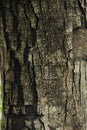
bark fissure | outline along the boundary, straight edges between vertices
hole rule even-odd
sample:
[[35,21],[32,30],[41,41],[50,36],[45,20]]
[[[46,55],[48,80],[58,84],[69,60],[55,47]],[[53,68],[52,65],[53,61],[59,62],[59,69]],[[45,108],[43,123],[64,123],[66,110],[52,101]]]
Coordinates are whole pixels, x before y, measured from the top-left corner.
[[20,63],[18,59],[14,58],[14,85],[16,82],[16,84],[18,88],[18,103],[19,105],[23,105],[24,104],[23,95],[23,91],[21,83],[21,67]]
[[[11,14],[13,19],[13,32],[17,33],[18,30],[18,16],[17,15],[18,13],[17,13],[18,12],[17,5],[18,4],[18,1],[15,6],[13,5],[14,1],[11,0],[9,1],[9,8],[11,12]],[[14,9],[14,7],[16,6],[16,8]],[[14,13],[15,10],[16,14]],[[14,9],[14,10],[13,9]]]
[[[82,6],[82,2],[81,4],[80,0],[78,0],[78,4],[81,12],[82,13],[81,18],[82,26],[85,26],[86,28],[86,12],[84,8]],[[84,6],[85,6],[85,5],[84,4]],[[84,19],[84,20],[83,21],[83,19]]]
[[79,71],[79,92],[80,96],[79,94],[80,104],[81,102],[81,88],[82,90],[81,85],[81,62],[80,60]]
[[2,13],[1,14],[3,25],[4,38],[5,38],[7,50],[9,49],[10,45],[9,33],[6,31],[7,26],[6,23],[6,16],[3,4],[3,2],[1,2],[1,6],[2,4],[1,8],[2,6],[1,11]]
[[74,58],[73,64],[72,77],[72,94],[75,95],[76,95],[77,92],[76,92],[75,79],[75,60]]
[[65,115],[64,120],[64,124],[66,124],[67,115],[68,109],[68,105],[67,107],[68,103],[68,96],[66,96],[65,109]]
[[28,60],[29,48],[28,43],[28,39],[25,47],[24,50],[24,57],[23,55],[24,59],[24,64],[26,64]]
[[36,81],[35,77],[36,79],[35,71],[35,67],[33,58],[33,54],[32,56],[32,64],[31,68],[32,70],[31,79],[32,83],[31,87],[33,92],[33,104],[35,105],[36,111],[37,112],[38,97],[36,87]]

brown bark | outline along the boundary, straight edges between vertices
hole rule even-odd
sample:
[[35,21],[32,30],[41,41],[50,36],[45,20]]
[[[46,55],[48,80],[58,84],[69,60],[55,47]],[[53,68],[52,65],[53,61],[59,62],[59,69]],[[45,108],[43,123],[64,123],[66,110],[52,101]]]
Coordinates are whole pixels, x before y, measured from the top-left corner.
[[87,4],[86,0],[37,0],[1,0],[0,3],[1,8],[0,13],[0,43],[1,61],[1,65],[3,88],[3,109],[2,126],[2,130],[87,130],[87,105],[86,101],[87,97],[86,79],[87,75],[87,57],[86,52],[87,44],[86,46],[87,39],[86,22],[87,18],[86,14],[87,10],[86,6]]

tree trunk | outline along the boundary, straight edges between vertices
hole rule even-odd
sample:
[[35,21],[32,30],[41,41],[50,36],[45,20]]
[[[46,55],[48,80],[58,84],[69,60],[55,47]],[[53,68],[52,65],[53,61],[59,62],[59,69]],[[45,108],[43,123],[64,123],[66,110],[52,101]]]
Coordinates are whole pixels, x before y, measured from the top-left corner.
[[3,109],[2,126],[2,130],[87,130],[87,85],[87,53],[86,55],[87,47],[87,32],[86,28],[87,22],[87,0],[1,0],[0,3],[0,42],[1,64],[2,77],[3,93]]

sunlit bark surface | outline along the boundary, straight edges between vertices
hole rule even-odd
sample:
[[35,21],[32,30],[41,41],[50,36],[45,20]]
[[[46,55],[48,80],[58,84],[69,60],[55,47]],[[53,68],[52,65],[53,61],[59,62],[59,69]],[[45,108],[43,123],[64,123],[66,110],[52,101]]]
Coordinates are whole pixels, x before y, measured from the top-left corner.
[[87,28],[87,0],[0,0],[0,46],[1,64],[3,92],[3,109],[2,126],[2,130],[87,130]]

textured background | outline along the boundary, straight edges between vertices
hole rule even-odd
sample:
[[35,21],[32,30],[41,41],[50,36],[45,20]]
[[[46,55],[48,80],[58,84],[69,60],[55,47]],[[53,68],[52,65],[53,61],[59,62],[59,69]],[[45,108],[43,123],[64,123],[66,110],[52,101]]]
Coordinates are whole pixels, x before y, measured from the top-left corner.
[[9,0],[3,1],[1,0],[0,21],[0,42],[1,64],[1,69],[3,85],[3,113],[2,130],[87,130],[87,73],[87,53],[86,55],[87,47],[86,43],[87,41],[87,29],[86,31],[87,23],[87,4],[86,0],[31,0],[22,0],[24,1],[16,0]]

